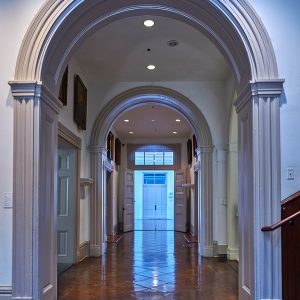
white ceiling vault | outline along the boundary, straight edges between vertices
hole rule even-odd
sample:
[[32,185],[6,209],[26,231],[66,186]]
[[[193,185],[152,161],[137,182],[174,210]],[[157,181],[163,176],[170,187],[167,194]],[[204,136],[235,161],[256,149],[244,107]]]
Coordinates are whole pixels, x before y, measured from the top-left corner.
[[[88,38],[77,51],[75,57],[81,68],[95,82],[107,83],[120,82],[141,82],[146,85],[156,84],[161,85],[165,82],[174,82],[225,81],[232,76],[228,66],[223,56],[210,40],[196,29],[184,23],[177,20],[159,16],[136,16],[114,22],[101,29]],[[153,109],[149,104],[126,112],[114,123],[114,130],[123,138],[179,138],[188,136],[192,131],[190,126],[186,120],[176,112],[165,107],[157,106]],[[150,28],[145,27],[143,22],[148,19],[152,19],[156,23]],[[156,65],[156,69],[151,71],[146,68],[150,64]],[[173,47],[167,44],[174,40],[179,44]],[[124,123],[123,119],[129,119],[130,123]],[[182,119],[180,123],[175,122],[176,118]],[[128,134],[131,130],[134,134]],[[178,134],[173,134],[174,130]]]
[[[151,16],[137,16],[123,19],[110,24],[89,37],[77,51],[76,56],[82,67],[85,71],[91,72],[98,80],[113,81],[141,81],[145,82],[172,81],[198,81],[225,80],[230,76],[230,72],[227,63],[222,55],[212,42],[197,30],[179,21],[165,17]],[[143,25],[144,20],[149,18],[155,21],[155,25],[149,29]],[[174,47],[170,47],[167,43],[171,40],[178,40],[178,45]],[[147,70],[146,66],[153,63],[157,68],[152,71]]]
[[[132,109],[121,114],[114,123],[113,130],[122,138],[140,138],[138,139],[147,138],[187,138],[192,132],[192,128],[183,116],[176,111],[164,106],[154,105],[144,105]],[[128,120],[130,122],[125,122],[124,120]],[[181,120],[179,122],[175,120]]]

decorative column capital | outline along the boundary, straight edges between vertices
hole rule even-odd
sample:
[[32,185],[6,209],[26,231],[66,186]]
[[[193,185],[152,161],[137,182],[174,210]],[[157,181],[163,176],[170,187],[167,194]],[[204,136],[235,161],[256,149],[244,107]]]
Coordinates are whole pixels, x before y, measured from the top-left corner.
[[272,79],[268,80],[256,80],[250,81],[252,96],[258,95],[268,97],[276,97],[280,96],[283,90],[283,84],[285,80],[283,79]]
[[257,80],[250,81],[242,90],[239,95],[234,104],[236,108],[236,111],[239,112],[254,96],[271,97],[279,97],[281,94],[283,90],[283,84],[285,80],[283,79],[269,79],[259,80],[255,79]]
[[59,99],[44,85],[40,82],[36,81],[9,81],[8,83],[11,87],[11,91],[14,99],[18,101],[29,100],[41,99],[43,103],[44,103],[51,107],[55,112],[59,113],[63,105]]
[[33,81],[9,81],[8,84],[10,85],[12,94],[16,101],[17,100],[29,100],[34,98],[35,97],[40,97],[41,93],[41,82]]

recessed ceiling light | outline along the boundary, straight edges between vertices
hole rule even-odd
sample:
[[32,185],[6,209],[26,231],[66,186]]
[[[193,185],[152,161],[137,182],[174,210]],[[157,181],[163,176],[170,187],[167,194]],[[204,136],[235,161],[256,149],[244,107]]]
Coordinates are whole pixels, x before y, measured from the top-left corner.
[[155,122],[154,118],[153,120],[152,118],[151,122]]
[[177,134],[177,132],[175,131],[173,131],[173,134]]
[[132,130],[131,132],[130,130],[129,134],[133,134]]
[[179,119],[174,120],[177,122],[181,122],[181,120]]
[[124,122],[128,123],[130,121],[128,119],[124,119]]
[[149,70],[154,70],[156,68],[155,65],[148,65],[147,68]]
[[145,20],[144,23],[145,26],[148,27],[152,27],[154,25],[154,21],[149,19],[150,20]]

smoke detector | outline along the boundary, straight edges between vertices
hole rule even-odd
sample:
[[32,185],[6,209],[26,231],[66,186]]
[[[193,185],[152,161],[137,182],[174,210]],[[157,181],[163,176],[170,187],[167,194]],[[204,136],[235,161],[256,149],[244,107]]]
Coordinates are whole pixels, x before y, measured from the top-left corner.
[[170,40],[167,42],[168,46],[173,47],[177,46],[179,44],[177,40]]

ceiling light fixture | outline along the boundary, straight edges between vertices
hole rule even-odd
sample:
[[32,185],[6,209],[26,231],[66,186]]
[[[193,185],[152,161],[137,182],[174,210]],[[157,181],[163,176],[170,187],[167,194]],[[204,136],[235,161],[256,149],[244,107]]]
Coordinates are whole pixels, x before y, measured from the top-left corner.
[[154,118],[153,120],[152,118],[151,122],[155,122]]
[[175,131],[173,131],[173,134],[177,134],[177,132]]
[[145,26],[148,27],[152,27],[154,25],[154,21],[149,19],[150,20],[145,20],[144,23]]
[[154,70],[156,68],[155,65],[148,65],[147,68],[149,70]]
[[129,134],[133,134],[132,130],[131,132],[130,130]]
[[177,122],[181,122],[181,120],[179,119],[174,120]]
[[130,121],[128,119],[124,119],[124,122],[128,123]]

